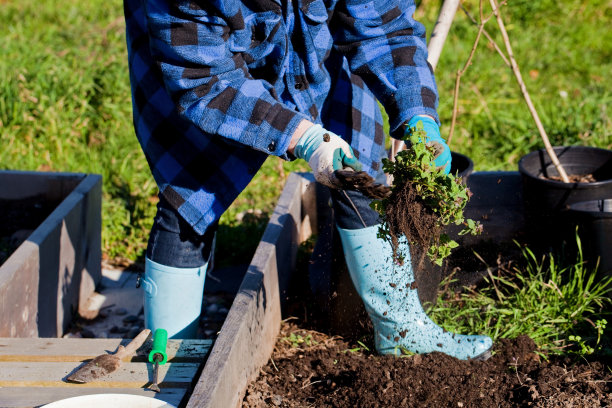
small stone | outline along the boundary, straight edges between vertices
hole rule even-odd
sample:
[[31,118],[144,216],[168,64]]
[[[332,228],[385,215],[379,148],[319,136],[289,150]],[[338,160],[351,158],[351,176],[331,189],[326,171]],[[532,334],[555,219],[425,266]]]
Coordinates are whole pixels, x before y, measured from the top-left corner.
[[119,308],[115,309],[115,314],[121,316],[125,315],[127,314],[127,310],[124,308]]
[[212,314],[216,313],[219,309],[219,307],[218,305],[213,303],[214,304],[209,305],[206,310],[208,312],[206,313]]
[[222,307],[218,309],[218,313],[220,314],[224,314],[224,315],[228,313],[230,311],[227,308],[223,307]]
[[457,406],[461,408],[465,405],[461,402],[458,402],[457,405]]
[[271,398],[271,400],[272,404],[276,406],[280,406],[282,403],[282,397],[279,395],[273,395]]

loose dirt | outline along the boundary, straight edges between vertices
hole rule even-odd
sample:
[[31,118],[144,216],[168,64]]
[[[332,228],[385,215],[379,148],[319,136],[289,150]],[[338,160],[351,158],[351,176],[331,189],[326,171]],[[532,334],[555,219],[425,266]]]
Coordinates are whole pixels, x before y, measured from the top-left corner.
[[[597,181],[593,175],[592,174],[589,174],[585,175],[568,175],[568,178],[571,183],[592,183]],[[559,176],[551,176],[546,179],[558,181],[563,181],[563,179]]]
[[257,379],[249,385],[242,408],[271,407],[451,407],[595,407],[612,405],[612,375],[609,362],[591,362],[586,360],[552,357],[547,361],[535,352],[536,346],[526,335],[510,340],[505,339],[495,344],[495,354],[487,361],[463,361],[438,353],[400,358],[376,355],[362,348],[356,349],[341,338],[328,336],[322,333],[301,329],[294,324],[284,323],[272,357]]

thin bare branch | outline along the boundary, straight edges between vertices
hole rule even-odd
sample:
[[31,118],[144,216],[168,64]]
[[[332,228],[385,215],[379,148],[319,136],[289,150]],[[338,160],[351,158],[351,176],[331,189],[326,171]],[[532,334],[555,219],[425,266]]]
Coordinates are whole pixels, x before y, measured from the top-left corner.
[[[511,67],[510,61],[509,61],[504,53],[491,36],[486,29],[482,31],[484,36],[485,36],[495,49],[508,67]],[[478,23],[475,18],[471,15],[465,7],[464,8],[463,4],[460,5],[463,11],[470,20],[476,25],[478,25]]]
[[534,105],[533,104],[524,82],[518,65],[514,56],[507,31],[495,0],[489,0],[498,24],[506,49],[509,58],[511,63],[512,70],[518,83],[529,110],[535,122],[541,137],[543,141],[547,152],[559,174],[564,182],[569,183],[570,181],[564,169],[561,165],[554,151]]
[[456,119],[458,115],[458,103],[460,83],[462,75],[467,71],[472,62],[473,57],[477,48],[486,23],[491,17],[484,18],[483,7],[483,0],[480,0],[479,4],[480,22],[478,26],[478,32],[470,53],[462,69],[458,70],[456,77],[453,101],[453,109],[450,129],[448,138],[446,143],[450,146],[456,123]]

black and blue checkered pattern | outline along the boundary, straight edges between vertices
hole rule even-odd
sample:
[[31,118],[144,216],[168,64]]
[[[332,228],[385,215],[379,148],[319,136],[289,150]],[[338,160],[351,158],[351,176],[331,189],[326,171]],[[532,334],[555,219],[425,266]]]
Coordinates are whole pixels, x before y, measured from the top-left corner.
[[201,235],[213,224],[251,180],[269,154],[288,159],[287,150],[290,139],[300,121],[306,119],[323,125],[349,142],[366,171],[375,177],[380,170],[380,159],[384,153],[382,118],[375,99],[380,100],[389,114],[392,133],[415,114],[428,114],[436,118],[437,93],[432,71],[426,60],[425,29],[411,17],[415,10],[414,1],[394,0],[194,0],[190,1],[124,0],[135,130],[161,193]]

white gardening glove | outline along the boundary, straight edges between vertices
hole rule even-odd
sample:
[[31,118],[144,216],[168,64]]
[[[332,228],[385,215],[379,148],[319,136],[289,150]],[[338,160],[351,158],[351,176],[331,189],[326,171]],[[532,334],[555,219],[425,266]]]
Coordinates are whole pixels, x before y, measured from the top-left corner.
[[306,130],[297,143],[294,150],[294,155],[307,161],[313,171],[316,180],[322,184],[333,188],[337,188],[342,185],[333,172],[348,167],[356,171],[361,171],[361,163],[357,160],[351,147],[341,138],[337,135],[324,129],[321,125],[315,124]]

